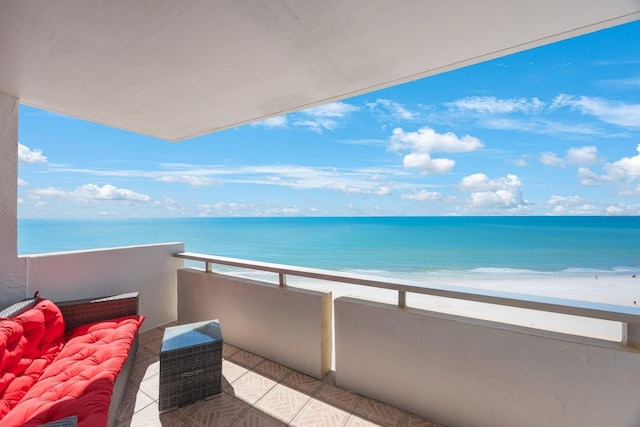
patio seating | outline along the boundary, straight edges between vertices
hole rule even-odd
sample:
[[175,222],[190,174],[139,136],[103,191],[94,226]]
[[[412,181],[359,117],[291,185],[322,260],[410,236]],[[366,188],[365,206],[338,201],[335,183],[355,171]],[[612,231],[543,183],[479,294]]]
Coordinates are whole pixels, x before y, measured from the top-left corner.
[[120,406],[138,346],[137,334],[144,317],[138,315],[138,293],[133,293],[103,298],[55,303],[37,296],[15,304],[0,313],[0,427],[49,425],[90,427],[102,425],[115,426]]

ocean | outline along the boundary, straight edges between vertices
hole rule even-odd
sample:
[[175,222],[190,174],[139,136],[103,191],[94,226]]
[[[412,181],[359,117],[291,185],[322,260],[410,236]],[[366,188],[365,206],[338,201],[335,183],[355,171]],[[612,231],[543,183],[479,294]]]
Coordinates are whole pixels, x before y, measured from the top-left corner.
[[22,255],[169,242],[185,242],[185,251],[357,273],[412,279],[433,278],[520,278],[595,275],[601,274],[628,275],[640,273],[640,217],[271,217],[267,218],[207,218],[71,220],[53,219],[19,219],[18,224],[18,252]]

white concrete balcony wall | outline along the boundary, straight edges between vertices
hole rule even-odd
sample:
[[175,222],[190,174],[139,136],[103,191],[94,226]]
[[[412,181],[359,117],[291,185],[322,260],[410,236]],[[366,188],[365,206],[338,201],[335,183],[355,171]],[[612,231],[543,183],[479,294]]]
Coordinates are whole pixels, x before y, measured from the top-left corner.
[[332,345],[332,296],[330,292],[322,292],[277,285],[243,278],[191,269],[183,269],[178,272],[178,322],[184,323],[215,319],[220,321],[224,341],[248,351],[317,378],[321,377],[331,369]]
[[337,386],[396,406],[451,427],[574,426],[640,426],[640,352],[621,344],[412,309],[345,297],[335,299],[335,356]]
[[27,263],[27,296],[39,291],[41,296],[56,301],[70,300],[97,297],[137,291],[140,295],[140,313],[146,317],[142,330],[150,329],[177,320],[177,271],[185,265],[182,259],[175,258],[173,254],[184,250],[184,243],[168,243],[163,244],[126,247],[24,256]]
[[0,307],[4,307],[25,297],[26,283],[26,263],[17,257],[17,210],[18,132],[18,99],[0,93]]

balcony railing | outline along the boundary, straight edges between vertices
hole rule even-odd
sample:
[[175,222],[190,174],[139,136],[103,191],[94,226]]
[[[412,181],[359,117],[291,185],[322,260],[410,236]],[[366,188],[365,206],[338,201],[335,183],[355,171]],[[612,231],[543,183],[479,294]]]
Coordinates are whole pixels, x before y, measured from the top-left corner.
[[279,278],[279,285],[284,288],[287,284],[287,275],[327,281],[344,283],[394,291],[398,293],[397,302],[398,308],[406,308],[406,294],[411,293],[505,306],[554,313],[619,322],[622,324],[622,343],[635,347],[640,347],[640,312],[637,308],[610,304],[517,293],[439,284],[427,284],[406,280],[380,277],[296,266],[187,252],[183,252],[173,255],[179,258],[205,263],[205,271],[213,272],[213,264],[276,273]]

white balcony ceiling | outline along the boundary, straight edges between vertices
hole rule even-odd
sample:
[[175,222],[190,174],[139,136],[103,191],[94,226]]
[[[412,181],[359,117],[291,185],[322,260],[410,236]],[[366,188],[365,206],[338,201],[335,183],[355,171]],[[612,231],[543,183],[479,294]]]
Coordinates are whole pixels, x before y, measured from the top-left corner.
[[55,0],[3,0],[0,4],[0,92],[19,98],[22,103],[170,140],[180,140],[375,90],[615,25],[640,19],[640,0],[228,0]]

